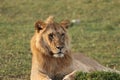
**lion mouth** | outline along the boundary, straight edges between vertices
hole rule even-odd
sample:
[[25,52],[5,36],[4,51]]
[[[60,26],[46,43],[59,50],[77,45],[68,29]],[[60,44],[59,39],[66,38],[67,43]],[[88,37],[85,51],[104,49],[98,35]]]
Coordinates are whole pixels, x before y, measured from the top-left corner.
[[52,55],[57,58],[60,57],[64,57],[64,53],[60,52],[56,53]]
[[50,55],[56,58],[60,58],[64,57],[65,54],[64,53],[60,51],[61,52],[54,53],[51,51],[50,50]]

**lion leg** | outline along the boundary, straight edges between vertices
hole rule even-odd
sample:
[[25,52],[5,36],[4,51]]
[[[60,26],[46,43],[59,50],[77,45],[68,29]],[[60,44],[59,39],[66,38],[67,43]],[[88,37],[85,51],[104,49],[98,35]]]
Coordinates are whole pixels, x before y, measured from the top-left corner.
[[77,71],[76,70],[72,72],[64,77],[63,80],[75,80],[76,73]]
[[47,74],[45,74],[39,72],[35,72],[35,71],[31,73],[31,80],[53,80],[50,78],[49,77]]

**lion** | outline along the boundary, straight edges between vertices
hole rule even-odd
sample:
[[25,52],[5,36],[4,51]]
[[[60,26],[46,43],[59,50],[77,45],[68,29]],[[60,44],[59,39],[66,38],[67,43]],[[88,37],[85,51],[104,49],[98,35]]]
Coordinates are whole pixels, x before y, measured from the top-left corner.
[[46,21],[42,21],[40,20],[35,23],[35,32],[31,40],[31,44],[32,58],[31,78],[31,80],[73,80],[75,79],[75,75],[77,71],[89,72],[94,71],[111,71],[111,69],[105,67],[100,64],[94,60],[84,55],[79,53],[80,54],[72,54],[70,47],[70,38],[69,40],[67,29],[68,29],[70,25],[70,21],[68,20],[63,20],[62,22],[58,23],[54,21],[54,17],[53,16],[49,16]]

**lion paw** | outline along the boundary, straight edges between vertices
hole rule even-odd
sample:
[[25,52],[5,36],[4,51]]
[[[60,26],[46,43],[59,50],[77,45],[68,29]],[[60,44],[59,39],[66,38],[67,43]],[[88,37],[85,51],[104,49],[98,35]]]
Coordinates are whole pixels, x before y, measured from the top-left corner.
[[72,80],[70,78],[66,78],[66,77],[62,80]]
[[75,79],[72,75],[68,75],[64,77],[63,80],[75,80]]
[[43,80],[53,80],[49,78],[42,78],[44,79],[40,79]]
[[44,80],[51,80],[53,79],[44,78],[46,79],[41,79]]

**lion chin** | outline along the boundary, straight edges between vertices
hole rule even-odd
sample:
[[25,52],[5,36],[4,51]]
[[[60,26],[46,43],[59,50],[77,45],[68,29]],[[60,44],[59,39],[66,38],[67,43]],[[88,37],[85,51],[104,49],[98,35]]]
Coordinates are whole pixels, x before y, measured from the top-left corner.
[[70,24],[70,21],[66,20],[63,21],[59,23],[55,22],[53,16],[50,16],[50,18],[49,16],[45,22],[40,20],[35,23],[35,32],[31,40],[31,44],[32,58],[32,63],[31,76],[31,80],[74,80],[75,78],[76,71],[81,71],[85,72],[96,71],[96,70],[101,71],[114,71],[103,66],[94,60],[89,58],[82,54],[77,54],[73,56],[69,48],[69,38],[67,34],[67,30]]
[[64,55],[63,53],[56,53],[58,54],[53,54],[53,57],[57,58],[61,58],[65,56]]
[[53,57],[56,58],[63,58],[64,56],[65,54],[66,56],[67,51],[63,50],[64,51],[57,50],[59,51],[53,52],[51,51]]

